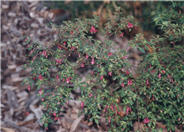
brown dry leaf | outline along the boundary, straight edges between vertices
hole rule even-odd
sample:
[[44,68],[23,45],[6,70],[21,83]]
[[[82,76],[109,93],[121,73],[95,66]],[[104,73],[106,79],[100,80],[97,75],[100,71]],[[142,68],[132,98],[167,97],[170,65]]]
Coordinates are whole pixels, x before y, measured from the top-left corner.
[[6,128],[2,127],[1,129],[4,130],[1,132],[14,132],[16,131],[10,128]]
[[70,132],[75,132],[75,131],[77,128],[80,122],[84,117],[84,115],[81,115],[80,117],[75,120],[74,121],[71,126]]

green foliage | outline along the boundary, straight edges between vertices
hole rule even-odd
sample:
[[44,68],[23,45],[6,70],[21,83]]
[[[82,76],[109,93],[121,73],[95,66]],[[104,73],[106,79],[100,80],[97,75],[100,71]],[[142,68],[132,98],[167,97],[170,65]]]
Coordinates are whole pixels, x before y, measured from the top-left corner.
[[[183,37],[183,16],[173,10],[176,23],[171,22],[172,13],[168,12],[163,12],[163,16],[160,14],[154,18],[154,22],[161,27],[164,35],[153,36],[151,40],[146,40],[142,34],[138,34],[131,40],[129,44],[138,49],[143,55],[143,60],[140,64],[137,71],[138,76],[133,76],[129,69],[131,66],[126,58],[128,52],[124,49],[116,48],[117,44],[113,42],[111,38],[115,36],[122,37],[125,35],[130,36],[136,29],[137,24],[132,16],[124,17],[120,10],[114,13],[114,20],[109,19],[104,25],[104,29],[98,28],[99,18],[95,17],[91,19],[76,19],[73,21],[67,21],[59,27],[58,40],[52,45],[48,47],[43,47],[36,43],[32,43],[28,48],[29,54],[32,59],[26,66],[32,68],[32,77],[24,81],[32,87],[35,85],[38,89],[42,102],[45,111],[42,120],[45,126],[48,127],[48,123],[55,121],[62,117],[65,103],[71,99],[70,95],[73,90],[80,88],[81,92],[81,111],[85,114],[86,118],[99,125],[101,116],[106,118],[106,124],[110,131],[133,131],[133,125],[137,122],[142,122],[144,125],[144,129],[157,131],[156,123],[160,122],[164,124],[168,130],[183,129],[184,121],[184,105],[183,101],[184,97],[184,55]],[[96,39],[96,33],[100,33],[106,38],[103,42]],[[167,30],[172,30],[174,34],[169,34]],[[82,75],[81,72],[87,73]]]

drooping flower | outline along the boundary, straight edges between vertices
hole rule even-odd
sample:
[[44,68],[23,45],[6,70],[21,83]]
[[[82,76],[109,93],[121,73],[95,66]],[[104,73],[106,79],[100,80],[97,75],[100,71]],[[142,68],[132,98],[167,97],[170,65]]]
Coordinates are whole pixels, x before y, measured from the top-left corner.
[[132,111],[130,107],[128,107],[127,106],[126,111],[127,116],[129,113],[130,112]]
[[41,80],[43,80],[42,74],[41,76],[40,74],[38,78]]
[[131,79],[128,80],[128,85],[132,85],[133,84]]
[[149,123],[151,121],[146,117],[143,122],[145,124]]
[[108,56],[112,56],[112,52],[110,52],[109,51]]
[[92,58],[91,63],[92,65],[96,63],[95,62],[94,58]]
[[84,107],[84,102],[82,100],[81,105],[82,110]]
[[96,33],[97,31],[94,26],[91,26],[90,33]]
[[127,27],[129,28],[133,28],[133,24],[129,22],[128,23]]
[[124,36],[124,32],[123,31],[120,35],[120,37],[123,37]]

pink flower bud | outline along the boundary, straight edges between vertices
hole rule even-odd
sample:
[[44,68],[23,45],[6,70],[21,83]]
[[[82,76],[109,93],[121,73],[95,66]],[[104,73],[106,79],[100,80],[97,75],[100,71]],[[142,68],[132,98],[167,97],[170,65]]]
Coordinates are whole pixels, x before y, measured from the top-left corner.
[[149,84],[149,80],[146,80],[146,84],[148,87]]
[[108,105],[106,105],[104,109],[104,113],[107,111]]
[[110,107],[113,112],[114,109],[113,104],[111,104],[111,107]]
[[122,59],[127,59],[129,57],[127,56],[123,56]]
[[100,78],[100,80],[103,80],[104,76],[103,78],[103,74]]
[[132,85],[133,84],[131,79],[128,80],[128,85]]
[[94,95],[91,93],[90,92],[89,97],[92,97]]
[[125,86],[123,82],[121,83],[121,87],[124,87]]
[[81,102],[81,107],[83,110],[84,106],[84,102]]
[[54,111],[53,116],[56,116],[56,113]]
[[151,121],[147,118],[145,118],[143,122],[145,124],[149,123]]
[[108,117],[108,121],[110,125],[111,122],[111,117]]
[[129,22],[128,23],[127,27],[129,28],[133,28],[133,24]]
[[91,63],[92,65],[95,64],[95,61],[93,57]]
[[110,52],[109,51],[108,56],[112,56],[112,53]]
[[85,58],[88,59],[89,56],[86,54]]
[[67,83],[70,83],[71,76],[70,78],[69,76],[66,80]]
[[40,74],[38,78],[41,80],[43,80],[42,74],[41,76]]
[[126,74],[129,75],[129,71],[127,70],[126,69]]
[[60,45],[56,46],[58,47],[58,49],[62,50],[62,46]]
[[59,75],[56,75],[56,79],[59,80]]
[[39,92],[40,95],[44,92],[40,89]]
[[54,120],[56,121],[60,118],[57,117],[55,117]]
[[165,70],[160,71],[164,74],[165,74]]
[[90,33],[96,33],[97,31],[94,26],[91,26]]
[[64,47],[67,43],[65,40],[63,43]]
[[161,74],[159,72],[158,77],[160,80],[161,78]]
[[62,59],[56,59],[56,63],[61,64],[62,63]]
[[132,111],[130,107],[128,107],[127,106],[126,111],[127,116],[129,113],[130,112]]
[[81,68],[85,67],[84,63],[82,63],[81,66]]
[[108,75],[111,76],[112,76],[112,72],[108,72]]
[[124,36],[124,32],[123,31],[120,35],[120,37],[123,37]]
[[28,89],[29,92],[31,90],[31,86],[29,84],[27,89]]
[[42,53],[43,56],[47,57],[47,53],[48,52],[44,51]]
[[41,101],[44,101],[44,98],[42,98]]

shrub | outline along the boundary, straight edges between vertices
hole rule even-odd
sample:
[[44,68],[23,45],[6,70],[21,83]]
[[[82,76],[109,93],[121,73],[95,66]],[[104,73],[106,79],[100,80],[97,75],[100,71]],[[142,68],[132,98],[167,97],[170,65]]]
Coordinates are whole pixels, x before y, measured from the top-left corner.
[[[92,121],[96,124],[100,124],[100,118],[105,116],[109,131],[130,131],[134,129],[133,126],[136,122],[140,122],[144,124],[144,129],[157,130],[156,124],[163,123],[169,131],[178,128],[183,129],[184,120],[183,117],[184,110],[183,106],[184,66],[182,44],[183,35],[182,35],[184,24],[180,24],[180,30],[174,30],[179,26],[170,26],[170,24],[164,24],[163,20],[159,19],[155,17],[155,23],[160,24],[165,35],[155,36],[150,40],[146,40],[142,34],[136,34],[137,30],[137,24],[132,16],[123,17],[119,9],[112,20],[108,20],[104,25],[104,29],[98,28],[99,17],[95,17],[92,19],[76,19],[73,21],[68,21],[59,27],[58,40],[54,43],[47,47],[40,46],[39,43],[32,43],[28,46],[29,54],[32,60],[26,66],[32,68],[31,77],[24,81],[29,84],[28,88],[35,86],[38,88],[38,93],[41,98],[44,109],[44,115],[42,119],[46,128],[48,124],[58,120],[62,115],[64,104],[71,99],[70,94],[76,89],[80,88],[81,92],[81,110],[85,115],[86,118]],[[131,66],[127,58],[128,56],[126,49],[116,48],[117,44],[111,38],[115,36],[122,38],[126,36],[131,39],[130,46],[137,48],[143,55],[143,59],[137,71],[137,76],[134,76],[130,70]],[[105,38],[104,42],[97,39],[97,33],[102,34]],[[173,35],[166,32],[171,28],[175,33]],[[181,17],[177,17],[175,22],[180,22]],[[178,42],[180,45],[176,45],[172,42]],[[170,23],[168,18],[167,23]]]

